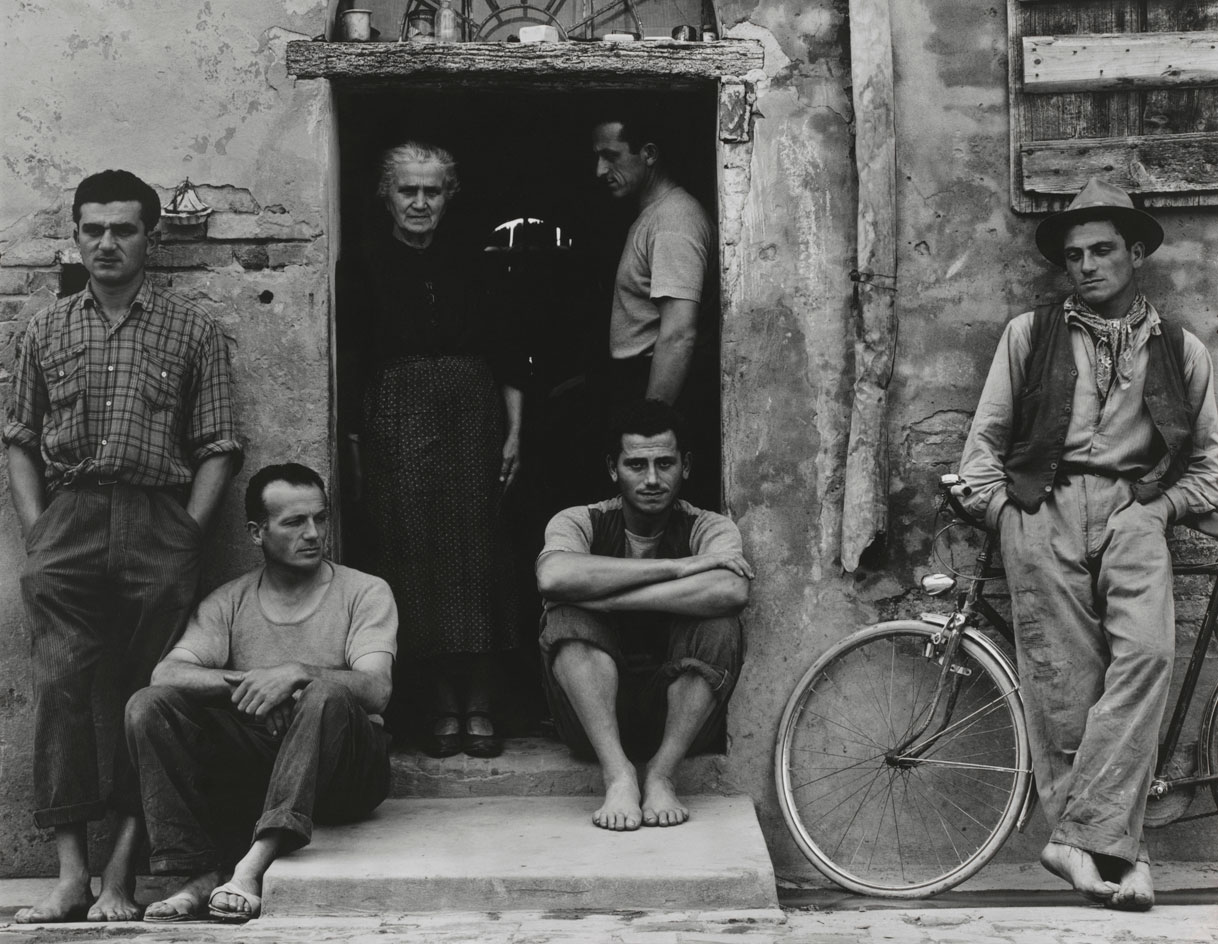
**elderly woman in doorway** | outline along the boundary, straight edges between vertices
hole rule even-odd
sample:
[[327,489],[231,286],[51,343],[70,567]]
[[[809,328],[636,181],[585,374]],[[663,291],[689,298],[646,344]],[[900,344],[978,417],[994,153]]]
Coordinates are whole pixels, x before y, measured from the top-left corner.
[[[417,668],[430,697],[430,714],[423,731],[422,748],[433,756],[495,756],[503,749],[490,712],[495,655],[519,645],[513,573],[499,513],[501,498],[518,474],[525,361],[502,306],[497,307],[479,276],[479,252],[441,226],[460,187],[455,161],[448,150],[411,140],[386,152],[378,188],[393,225],[364,248],[358,261],[365,323],[361,376],[364,386],[357,472],[373,543],[373,569],[392,586],[400,613],[398,662],[405,668]],[[404,686],[396,686],[389,718],[400,717]]]

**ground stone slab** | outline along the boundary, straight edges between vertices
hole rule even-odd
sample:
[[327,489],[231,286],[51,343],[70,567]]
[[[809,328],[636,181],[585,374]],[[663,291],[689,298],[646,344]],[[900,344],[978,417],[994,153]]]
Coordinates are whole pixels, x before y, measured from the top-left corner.
[[589,797],[517,797],[388,799],[370,819],[356,824],[315,830],[312,845],[274,863],[264,882],[264,912],[268,917],[341,916],[359,917],[408,912],[450,911],[585,910],[613,911],[711,909],[777,909],[774,874],[751,800],[747,797],[694,796],[687,799],[691,820],[682,826],[615,833],[593,827],[590,816],[599,801]]

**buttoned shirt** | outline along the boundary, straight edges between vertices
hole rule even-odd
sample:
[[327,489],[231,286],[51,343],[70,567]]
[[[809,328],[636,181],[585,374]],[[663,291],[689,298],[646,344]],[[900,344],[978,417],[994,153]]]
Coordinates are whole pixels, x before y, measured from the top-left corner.
[[211,456],[242,453],[233,425],[228,348],[218,326],[203,310],[177,295],[154,288],[146,279],[123,317],[111,322],[89,289],[57,301],[30,319],[17,358],[14,400],[0,440],[42,454],[48,487],[70,483],[75,476],[87,473],[142,487],[189,485],[199,464]]
[[[1113,382],[1106,397],[1100,397],[1094,379],[1095,341],[1076,315],[1065,313],[1078,380],[1075,386],[1061,462],[1132,482],[1155,466],[1157,433],[1143,397],[1149,354],[1146,346],[1151,335],[1160,333],[1160,316],[1151,305],[1146,319],[1134,330],[1131,378],[1128,384]],[[1034,313],[1029,311],[1013,319],[1003,332],[965,445],[960,473],[973,491],[962,504],[993,527],[1006,498],[1004,460],[1009,443],[1015,398],[1024,388]],[[1193,416],[1191,462],[1180,479],[1164,491],[1177,516],[1206,513],[1218,506],[1218,407],[1215,403],[1211,357],[1201,341],[1185,329],[1183,365],[1185,392]]]

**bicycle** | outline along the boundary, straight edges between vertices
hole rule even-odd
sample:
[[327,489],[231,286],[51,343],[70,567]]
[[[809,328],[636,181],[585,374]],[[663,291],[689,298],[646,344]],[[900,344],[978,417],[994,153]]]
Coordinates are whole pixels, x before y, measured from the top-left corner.
[[[919,618],[875,623],[839,641],[816,660],[797,684],[782,715],[775,755],[775,771],[781,810],[795,843],[821,873],[848,891],[885,898],[928,898],[966,881],[991,860],[1014,829],[1024,830],[1036,803],[1027,730],[1015,663],[1001,644],[981,629],[987,623],[1013,649],[1013,629],[984,596],[986,583],[1002,575],[993,563],[998,537],[987,532],[973,570],[949,614],[923,613]],[[1192,757],[1180,747],[1180,736],[1218,620],[1218,583],[1216,579],[1161,749],[1147,804],[1146,825],[1154,827],[1182,820],[1196,789],[1208,784],[1218,806],[1218,686],[1211,692],[1202,714],[1201,734]],[[951,491],[964,485],[957,475],[944,475],[936,520],[948,510],[956,516],[934,534],[934,542],[960,523],[978,526]],[[955,577],[934,573],[921,579],[923,591],[938,598],[958,589]],[[1218,576],[1218,560],[1173,566],[1173,573]],[[1218,529],[1196,523],[1197,529],[1218,537]]]

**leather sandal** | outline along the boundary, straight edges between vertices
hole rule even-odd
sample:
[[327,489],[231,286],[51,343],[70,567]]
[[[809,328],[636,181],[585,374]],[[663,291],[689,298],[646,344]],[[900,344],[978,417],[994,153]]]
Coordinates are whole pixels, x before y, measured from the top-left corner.
[[486,719],[494,729],[493,721],[489,713],[482,711],[470,711],[466,714],[460,738],[461,742],[461,748],[467,756],[479,758],[491,758],[501,755],[503,748],[503,740],[498,734],[485,735],[472,733],[468,729],[468,719],[477,717]]
[[[443,758],[453,756],[461,752],[463,748],[462,719],[460,715],[453,713],[442,713],[435,716],[432,721],[431,731],[422,734],[420,746],[424,753],[435,758]],[[458,731],[453,733],[445,734],[434,733],[434,729],[439,722],[450,718],[458,721]]]

